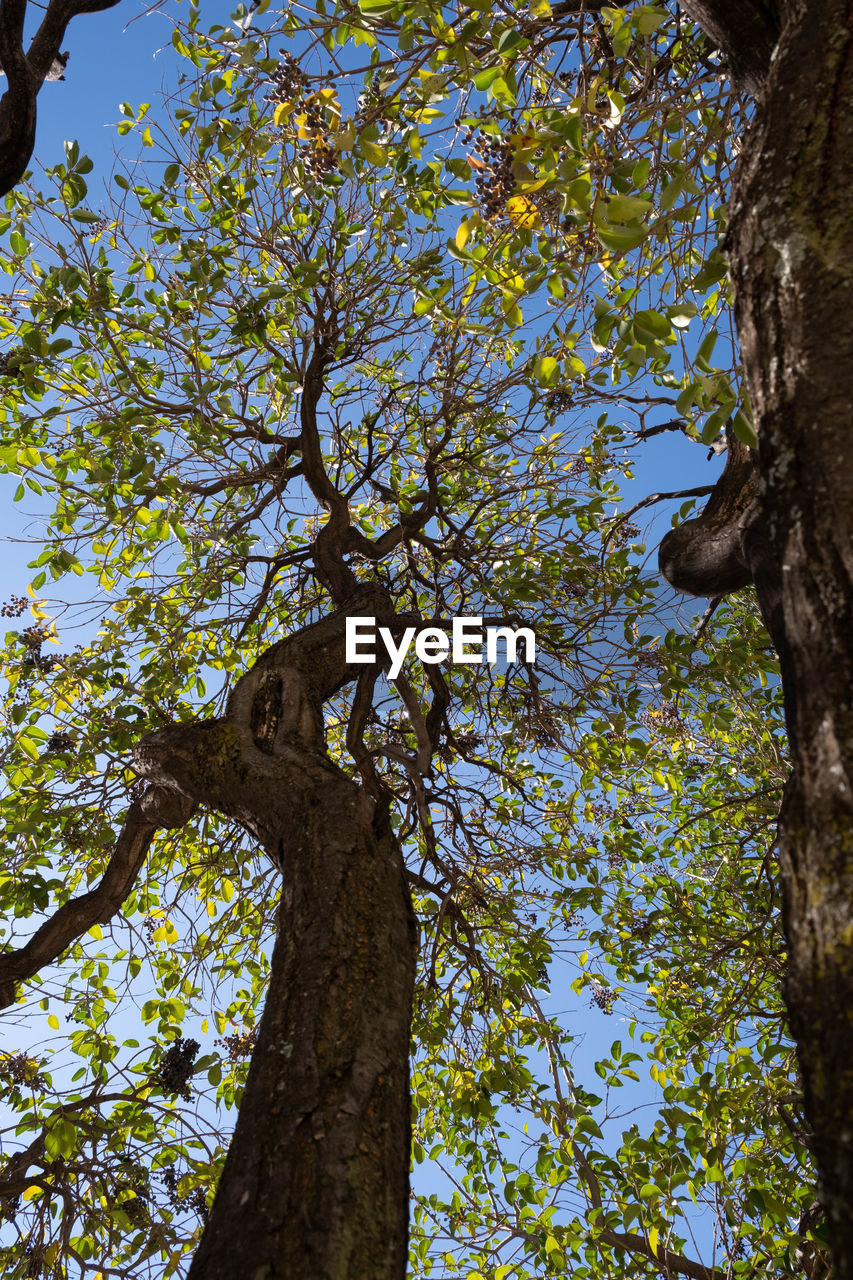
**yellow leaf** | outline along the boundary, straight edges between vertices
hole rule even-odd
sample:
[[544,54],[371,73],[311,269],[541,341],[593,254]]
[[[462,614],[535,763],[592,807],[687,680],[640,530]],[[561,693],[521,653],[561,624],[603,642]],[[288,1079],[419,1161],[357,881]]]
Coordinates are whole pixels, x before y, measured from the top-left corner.
[[659,1232],[657,1228],[651,1227],[648,1233],[648,1242],[653,1254],[657,1255],[657,1247],[659,1239]]
[[459,249],[463,249],[470,235],[470,229],[468,221],[463,221],[458,228],[455,237],[455,241],[456,245]]
[[372,164],[381,165],[385,164],[387,159],[387,153],[385,148],[374,143],[362,139],[360,143],[361,155]]
[[274,124],[277,128],[287,119],[294,109],[294,103],[290,101],[285,101],[276,106],[273,117]]
[[506,206],[507,212],[513,224],[519,227],[538,229],[542,226],[535,204],[525,196],[519,195],[510,197]]
[[59,1021],[57,1016],[53,1014],[48,1015],[48,1024],[52,1029],[57,1030],[59,1029]]
[[209,1028],[209,1024],[208,1019],[202,1019],[201,1028],[202,1034],[208,1034]]
[[216,909],[214,904],[211,902],[207,902],[207,914],[211,917],[215,917],[216,913]]

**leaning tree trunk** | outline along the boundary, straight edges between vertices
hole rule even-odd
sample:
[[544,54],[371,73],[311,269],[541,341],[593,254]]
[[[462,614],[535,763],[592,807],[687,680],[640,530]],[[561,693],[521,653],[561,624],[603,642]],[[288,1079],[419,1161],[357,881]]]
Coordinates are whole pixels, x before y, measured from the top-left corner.
[[[733,539],[716,532],[721,574],[736,575],[738,564],[747,566],[780,659],[793,769],[778,827],[785,927],[788,945],[786,1004],[805,1086],[805,1109],[812,1132],[821,1195],[828,1216],[836,1280],[853,1280],[853,4],[851,0],[775,0],[766,6],[772,33],[778,39],[734,183],[728,246],[741,352],[758,434],[758,491],[737,507]],[[724,44],[735,0],[684,0],[685,9],[719,19],[714,35]],[[662,543],[662,565],[670,581],[679,586],[679,561],[690,540],[689,531]],[[693,545],[687,566],[691,573],[702,558],[701,550]],[[701,591],[718,595],[710,572]],[[697,537],[708,532],[701,519],[693,523]],[[753,60],[757,76],[763,59],[760,47]],[[772,32],[772,22],[781,15],[781,31]]]
[[[273,647],[237,685],[223,720],[171,727],[148,737],[136,753],[140,769],[156,783],[238,819],[282,868],[282,893],[269,990],[235,1130],[209,1220],[188,1275],[194,1280],[401,1280],[406,1275],[410,1138],[408,1067],[415,960],[415,929],[401,853],[384,809],[329,759],[324,747],[322,702],[354,674],[344,663],[341,612]],[[387,602],[359,597],[351,612],[387,612]]]

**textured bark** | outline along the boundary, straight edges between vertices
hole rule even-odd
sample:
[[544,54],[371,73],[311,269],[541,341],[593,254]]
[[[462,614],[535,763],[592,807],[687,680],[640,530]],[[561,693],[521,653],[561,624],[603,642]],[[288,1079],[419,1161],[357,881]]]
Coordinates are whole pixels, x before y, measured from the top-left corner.
[[[853,366],[853,0],[784,0],[784,25],[736,174],[728,247],[742,355],[759,441],[757,498],[730,543],[747,566],[780,660],[793,769],[779,823],[779,849],[788,955],[785,1001],[798,1050],[822,1202],[828,1215],[836,1280],[853,1280],[853,745],[853,453],[850,442]],[[690,2],[684,8],[714,16],[723,48],[734,39],[736,23],[729,0]]]
[[410,1141],[408,1071],[416,944],[415,927],[401,853],[384,809],[327,757],[323,739],[322,702],[355,673],[344,662],[343,617],[368,612],[392,624],[385,598],[367,590],[342,611],[270,649],[236,687],[223,720],[175,726],[152,735],[137,749],[139,767],[155,782],[238,819],[282,869],[282,892],[269,992],[230,1150],[205,1232],[190,1269],[190,1280],[402,1280],[406,1275]]
[[779,848],[789,955],[785,1002],[798,1047],[823,1201],[829,1217],[837,1280],[853,1280],[853,753],[853,452],[850,441],[853,374],[853,6],[849,0],[804,0],[792,9],[775,55],[758,118],[750,134],[736,186],[729,249],[742,354],[758,424],[762,516],[749,533],[746,544],[762,609],[781,661],[793,772],[780,821]]

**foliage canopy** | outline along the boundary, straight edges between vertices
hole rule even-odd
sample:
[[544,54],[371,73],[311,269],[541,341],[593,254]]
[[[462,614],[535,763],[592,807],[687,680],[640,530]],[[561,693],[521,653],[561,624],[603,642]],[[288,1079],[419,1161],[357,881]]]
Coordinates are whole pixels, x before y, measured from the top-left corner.
[[[669,5],[449,7],[370,0],[325,7],[239,12],[233,25],[203,32],[197,9],[173,39],[187,70],[163,112],[128,106],[118,131],[140,139],[139,158],[120,162],[104,205],[87,156],[71,143],[62,162],[6,197],[2,265],[9,279],[2,374],[2,467],[45,532],[32,583],[6,605],[3,821],[7,854],[1,878],[11,1030],[0,1069],[6,1088],[1,1240],[7,1276],[181,1275],[203,1231],[244,1084],[268,977],[281,873],[237,820],[208,808],[160,829],[133,866],[116,864],[145,784],[131,751],[145,733],[222,716],[229,691],[267,648],[328,614],[346,588],[379,584],[399,618],[438,625],[459,614],[536,630],[538,662],[427,665],[411,659],[396,682],[378,670],[325,702],[328,754],[387,810],[405,859],[421,933],[413,1038],[414,1157],[411,1274],[486,1280],[569,1275],[740,1277],[792,1274],[822,1246],[819,1223],[805,1236],[814,1191],[799,1086],[778,992],[782,952],[771,837],[786,771],[779,680],[752,602],[730,600],[695,639],[678,624],[648,569],[625,490],[646,437],[672,428],[708,445],[728,422],[749,443],[752,423],[735,362],[719,235],[739,110],[702,35]],[[42,939],[44,950],[26,973],[13,965]]]

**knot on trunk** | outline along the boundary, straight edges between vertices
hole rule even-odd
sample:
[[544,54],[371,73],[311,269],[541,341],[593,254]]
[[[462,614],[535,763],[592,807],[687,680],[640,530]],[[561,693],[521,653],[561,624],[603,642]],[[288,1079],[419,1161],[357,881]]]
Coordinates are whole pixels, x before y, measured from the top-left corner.
[[684,522],[666,534],[659,548],[659,568],[666,581],[677,590],[696,596],[719,597],[749,585],[753,578],[744,543],[744,536],[758,513],[758,474],[753,452],[727,428],[728,453],[726,465],[704,509],[698,517]]
[[190,797],[173,788],[161,786],[152,786],[142,795],[140,806],[144,816],[154,827],[168,829],[178,829],[184,826],[194,813],[196,804]]

